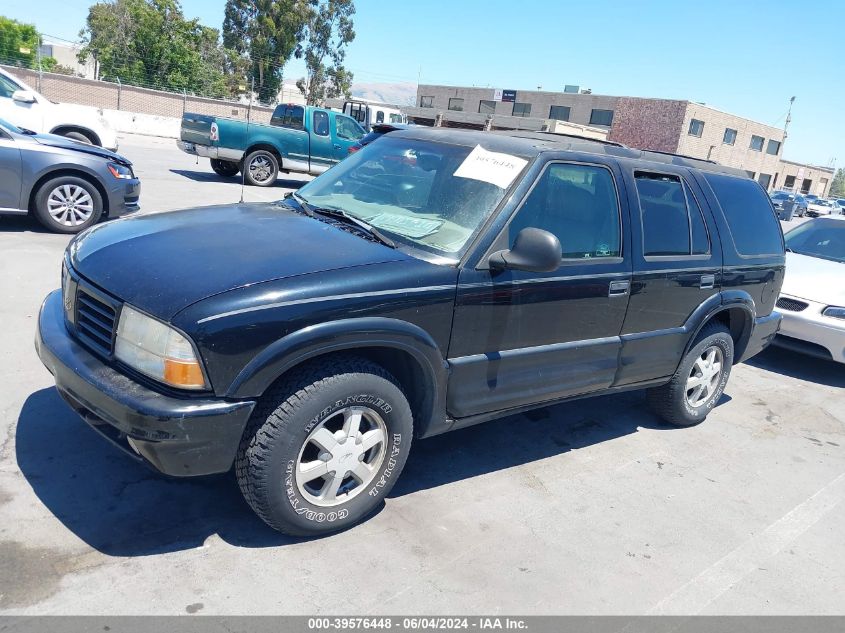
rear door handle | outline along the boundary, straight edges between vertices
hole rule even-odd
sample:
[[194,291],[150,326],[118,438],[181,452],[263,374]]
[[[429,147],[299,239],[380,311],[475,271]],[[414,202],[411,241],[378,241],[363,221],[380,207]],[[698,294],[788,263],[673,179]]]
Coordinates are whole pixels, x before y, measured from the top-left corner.
[[334,144],[333,147],[338,150],[342,149],[341,145],[337,144]]
[[710,289],[714,288],[715,282],[715,274],[706,274],[701,276],[700,283],[699,285],[701,289]]
[[627,295],[629,291],[630,287],[630,282],[626,280],[624,281],[610,281],[608,296],[610,297],[621,296]]

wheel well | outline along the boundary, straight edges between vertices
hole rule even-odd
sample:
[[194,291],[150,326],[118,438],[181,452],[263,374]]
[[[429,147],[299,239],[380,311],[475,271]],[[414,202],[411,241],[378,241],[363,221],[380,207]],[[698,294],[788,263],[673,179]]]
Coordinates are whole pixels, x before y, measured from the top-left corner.
[[97,134],[91,130],[86,128],[70,125],[62,125],[52,130],[51,134],[63,135],[68,132],[77,132],[87,137],[94,145],[101,146],[101,141]]
[[716,321],[724,325],[729,331],[734,343],[734,358],[736,359],[741,357],[747,343],[750,332],[751,318],[747,310],[739,307],[733,307],[721,311],[712,316],[708,321]]
[[389,372],[398,382],[409,403],[413,417],[416,435],[420,433],[432,418],[434,406],[435,385],[432,377],[412,354],[403,350],[389,347],[367,347],[363,348],[353,348],[330,352],[309,358],[287,369],[264,393],[269,392],[291,372],[305,363],[322,362],[330,362],[333,356],[358,356],[379,365]]
[[28,204],[28,211],[32,212],[35,202],[35,198],[42,185],[46,182],[57,177],[66,176],[71,176],[80,178],[88,182],[97,189],[101,197],[103,206],[103,217],[107,217],[109,212],[109,200],[105,189],[99,181],[85,172],[72,169],[60,169],[43,175],[33,186],[30,192]]
[[244,161],[251,152],[259,150],[264,150],[270,152],[276,157],[280,170],[282,166],[282,158],[280,153],[277,148],[272,145],[264,143],[259,143],[248,148],[244,153]]

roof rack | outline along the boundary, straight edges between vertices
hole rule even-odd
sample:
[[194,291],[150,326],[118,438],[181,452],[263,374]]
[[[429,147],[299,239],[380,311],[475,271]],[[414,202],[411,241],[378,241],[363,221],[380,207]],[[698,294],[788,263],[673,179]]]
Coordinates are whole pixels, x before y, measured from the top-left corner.
[[581,135],[569,133],[561,133],[548,130],[528,131],[515,130],[509,131],[510,135],[531,138],[535,135],[541,135],[586,141],[598,143],[604,145],[627,148],[627,146],[618,142]]
[[645,149],[643,152],[677,157],[682,158],[689,160],[698,161],[718,165],[718,162],[708,159],[704,159],[688,155],[678,153],[659,150]]

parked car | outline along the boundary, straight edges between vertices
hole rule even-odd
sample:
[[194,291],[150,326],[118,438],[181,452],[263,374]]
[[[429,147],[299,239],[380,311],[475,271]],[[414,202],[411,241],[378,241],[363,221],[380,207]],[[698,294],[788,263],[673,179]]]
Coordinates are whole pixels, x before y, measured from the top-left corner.
[[672,425],[687,426],[702,422],[720,399],[734,364],[758,353],[774,337],[782,317],[773,309],[785,273],[782,231],[763,188],[742,171],[712,163],[596,142],[524,132],[499,133],[417,128],[389,133],[278,203],[224,206],[129,218],[83,233],[70,244],[64,259],[62,289],[47,296],[40,314],[35,347],[66,401],[96,429],[157,470],[177,477],[235,471],[243,494],[254,511],[273,528],[296,536],[344,529],[376,511],[400,475],[415,437],[422,438],[573,398],[644,388],[655,412]]
[[840,211],[839,205],[833,201],[820,198],[815,198],[817,199],[809,201],[807,214],[811,217],[816,217],[828,215],[838,215]]
[[344,102],[342,111],[353,118],[366,130],[372,130],[375,125],[386,123],[403,124],[407,124],[407,116],[402,113],[398,108],[386,104],[369,102],[358,100]]
[[789,221],[794,217],[802,217],[806,214],[807,208],[807,202],[805,198],[799,194],[781,191],[775,191],[770,196],[772,203],[777,215],[780,220]]
[[357,142],[348,148],[348,153],[355,153],[367,145],[384,135],[397,130],[404,129],[408,129],[408,124],[392,123],[387,124],[378,124],[373,126],[371,131],[364,136]]
[[844,213],[845,211],[845,198],[841,198],[836,200],[838,205],[840,206],[840,209],[842,209]]
[[54,103],[6,71],[0,68],[0,117],[14,125],[40,133],[51,133],[116,151],[118,146],[117,135],[106,119],[94,108],[79,105]]
[[283,104],[276,107],[269,124],[249,123],[236,119],[188,113],[183,116],[178,147],[187,153],[210,158],[212,169],[221,176],[234,177],[246,164],[245,182],[257,186],[272,186],[281,172],[322,173],[345,157],[349,147],[364,136],[364,130],[354,119],[341,113],[325,109],[291,104]]
[[36,134],[0,119],[0,214],[32,215],[49,230],[61,233],[76,233],[94,224],[104,217],[114,218],[139,209],[140,182],[133,173],[131,161],[115,153],[61,136]]
[[845,218],[836,217],[812,219],[788,232],[785,237],[787,249],[786,262],[786,276],[777,306],[783,315],[781,330],[773,343],[783,347],[824,359],[845,363],[845,250]]

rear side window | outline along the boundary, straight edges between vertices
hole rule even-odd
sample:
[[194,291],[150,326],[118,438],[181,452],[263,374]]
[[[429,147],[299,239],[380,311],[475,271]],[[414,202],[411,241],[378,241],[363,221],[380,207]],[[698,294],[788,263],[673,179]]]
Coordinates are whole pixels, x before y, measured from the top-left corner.
[[770,200],[758,183],[752,180],[719,174],[704,173],[704,177],[712,189],[724,213],[738,254],[751,256],[783,253],[782,233],[778,222],[775,217]]
[[314,111],[313,116],[313,129],[315,134],[319,136],[329,136],[329,122],[328,113],[321,111]]
[[304,110],[303,106],[285,105],[278,105],[274,111],[270,123],[274,126],[284,127],[292,129],[303,130]]
[[711,250],[705,222],[699,205],[688,186],[680,177],[673,175],[643,172],[635,172],[635,178],[641,212],[643,235],[643,252],[645,256],[678,256],[705,255]]

